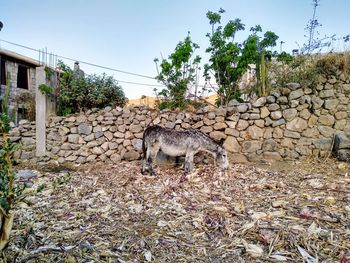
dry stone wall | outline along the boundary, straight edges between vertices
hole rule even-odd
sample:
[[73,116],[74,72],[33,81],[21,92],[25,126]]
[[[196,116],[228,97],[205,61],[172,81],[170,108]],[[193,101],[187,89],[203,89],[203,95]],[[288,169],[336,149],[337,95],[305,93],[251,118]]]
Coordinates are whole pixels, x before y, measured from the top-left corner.
[[150,124],[156,124],[173,129],[186,129],[193,128],[199,130],[216,140],[224,142],[224,146],[231,154],[233,161],[254,161],[260,159],[270,160],[291,159],[297,159],[312,155],[323,156],[327,154],[331,148],[334,134],[338,132],[350,133],[350,108],[349,104],[350,90],[349,78],[342,75],[342,79],[337,79],[333,76],[321,79],[320,83],[314,88],[304,87],[297,83],[289,83],[285,87],[273,90],[268,96],[262,97],[251,103],[239,103],[235,101],[230,102],[229,107],[223,108],[205,107],[194,112],[178,112],[153,110],[142,105],[125,108],[113,108],[108,107],[101,111],[91,110],[83,114],[66,117],[52,117],[47,125],[47,156],[39,159],[35,158],[33,152],[34,138],[29,135],[35,134],[33,123],[25,122],[13,130],[13,137],[22,141],[24,148],[17,154],[24,160],[40,161],[60,163],[69,162],[81,164],[95,162],[115,163],[124,160],[135,160],[141,158],[143,130]]

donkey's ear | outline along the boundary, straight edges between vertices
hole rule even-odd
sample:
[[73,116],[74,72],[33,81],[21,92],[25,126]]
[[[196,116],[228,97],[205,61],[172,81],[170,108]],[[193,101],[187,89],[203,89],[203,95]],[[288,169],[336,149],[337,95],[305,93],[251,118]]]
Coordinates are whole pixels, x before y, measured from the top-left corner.
[[220,146],[224,146],[223,145],[225,141],[226,140],[222,138],[222,140],[221,138],[219,142],[218,142]]

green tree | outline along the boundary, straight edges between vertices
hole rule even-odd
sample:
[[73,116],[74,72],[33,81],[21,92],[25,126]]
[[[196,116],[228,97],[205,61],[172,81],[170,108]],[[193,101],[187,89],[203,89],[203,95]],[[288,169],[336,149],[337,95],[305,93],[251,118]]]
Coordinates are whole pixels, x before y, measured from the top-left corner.
[[104,72],[101,76],[95,75],[89,75],[86,79],[88,93],[85,99],[84,107],[89,108],[102,108],[109,105],[116,106],[123,106],[126,101],[125,95],[121,87],[118,83],[112,76],[107,76]]
[[251,33],[247,39],[241,43],[236,42],[235,39],[237,32],[245,30],[245,26],[240,19],[230,20],[225,26],[221,26],[221,15],[226,11],[222,9],[217,12],[208,11],[206,15],[211,26],[211,33],[206,34],[210,41],[210,45],[206,50],[210,55],[209,63],[204,66],[204,75],[206,80],[210,80],[213,75],[218,86],[217,92],[219,96],[218,105],[224,105],[233,99],[240,99],[240,92],[238,85],[243,75],[248,69],[250,64],[256,64],[257,82],[257,93],[260,95],[266,94],[268,82],[268,71],[266,58],[270,59],[273,54],[266,48],[275,46],[278,37],[273,31],[266,31],[262,38],[258,34],[263,31],[260,25],[251,28]]
[[157,97],[162,96],[163,100],[160,105],[160,108],[184,108],[191,102],[186,99],[186,92],[188,91],[188,87],[195,82],[195,77],[199,68],[199,64],[201,60],[200,56],[194,56],[194,51],[200,47],[192,41],[189,34],[183,41],[180,41],[177,45],[174,52],[169,55],[168,59],[163,59],[159,66],[158,65],[159,60],[156,57],[155,61],[158,74],[155,78],[166,87],[159,92],[156,90]]
[[[206,15],[211,26],[211,33],[206,34],[210,41],[210,45],[205,51],[210,54],[209,63],[204,65],[204,76],[207,81],[209,81],[213,75],[218,85],[217,93],[219,97],[217,104],[222,105],[226,104],[232,99],[240,97],[238,86],[238,81],[245,71],[247,70],[249,59],[248,57],[242,57],[242,49],[241,44],[235,41],[235,37],[238,32],[244,30],[245,26],[240,19],[230,20],[223,28],[221,25],[221,15],[226,11],[222,9],[217,12],[208,11]],[[244,55],[250,55],[248,52]]]
[[123,106],[126,102],[126,98],[122,88],[114,78],[105,74],[100,75],[90,75],[86,77],[82,76],[77,76],[71,68],[60,61],[58,65],[60,71],[58,88],[56,92],[56,96],[58,104],[59,114],[64,115],[92,108],[102,108],[108,106]]
[[281,53],[277,55],[277,61],[278,61],[282,62],[286,64],[290,64],[293,60],[293,56],[288,53],[284,51],[282,52]]

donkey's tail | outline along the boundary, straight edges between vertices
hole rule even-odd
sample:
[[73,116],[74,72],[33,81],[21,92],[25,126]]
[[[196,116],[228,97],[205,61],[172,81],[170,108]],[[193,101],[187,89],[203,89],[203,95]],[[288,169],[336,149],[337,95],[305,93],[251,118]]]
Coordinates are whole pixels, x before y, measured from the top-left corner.
[[146,154],[146,149],[145,140],[145,136],[143,136],[142,147],[143,154],[143,158],[145,158]]
[[147,127],[143,134],[142,146],[143,158],[146,158],[146,149],[147,151],[146,142],[146,137],[148,133],[148,129]]

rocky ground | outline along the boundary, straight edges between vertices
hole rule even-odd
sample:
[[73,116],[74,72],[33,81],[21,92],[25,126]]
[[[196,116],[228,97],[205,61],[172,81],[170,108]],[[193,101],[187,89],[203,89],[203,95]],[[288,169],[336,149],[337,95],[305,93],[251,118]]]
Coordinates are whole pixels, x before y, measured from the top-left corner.
[[181,168],[158,166],[158,177],[140,176],[140,161],[126,162],[116,165],[86,166],[73,170],[47,169],[21,174],[20,179],[30,184],[17,208],[11,241],[4,254],[9,262],[284,262],[348,262],[350,258],[350,185],[349,166],[329,159],[323,161],[279,163],[273,165],[235,164],[226,174],[222,174],[210,164],[200,166],[185,182],[180,182]]

